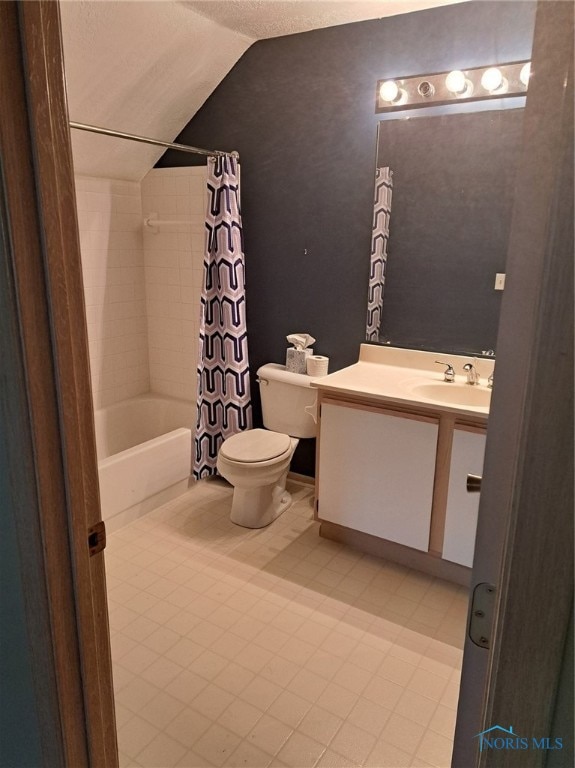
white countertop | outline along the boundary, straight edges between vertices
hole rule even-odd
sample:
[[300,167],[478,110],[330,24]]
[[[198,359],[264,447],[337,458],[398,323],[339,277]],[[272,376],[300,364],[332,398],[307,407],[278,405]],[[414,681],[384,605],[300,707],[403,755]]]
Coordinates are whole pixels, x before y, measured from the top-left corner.
[[[477,357],[428,352],[362,344],[358,362],[334,373],[315,380],[312,385],[323,391],[358,396],[363,395],[373,399],[405,406],[417,407],[435,411],[440,410],[456,414],[488,418],[491,389],[486,386],[488,377],[494,371],[494,357]],[[480,384],[470,386],[462,366],[471,361],[480,375]],[[444,368],[436,364],[437,359],[451,364],[456,372],[455,383],[444,382]]]

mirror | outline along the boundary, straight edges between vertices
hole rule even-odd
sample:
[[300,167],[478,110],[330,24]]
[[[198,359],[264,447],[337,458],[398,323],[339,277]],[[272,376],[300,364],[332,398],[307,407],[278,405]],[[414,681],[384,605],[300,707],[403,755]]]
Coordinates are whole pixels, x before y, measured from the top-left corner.
[[523,108],[380,121],[378,126],[376,190],[368,313],[367,339],[381,344],[453,353],[476,354],[495,349],[502,290],[495,290],[496,275],[504,273],[516,174],[521,148]]

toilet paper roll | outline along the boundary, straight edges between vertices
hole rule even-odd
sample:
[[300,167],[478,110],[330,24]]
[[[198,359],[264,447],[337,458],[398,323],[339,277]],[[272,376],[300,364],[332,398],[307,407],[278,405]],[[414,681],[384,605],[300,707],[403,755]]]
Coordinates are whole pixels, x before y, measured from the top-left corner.
[[306,361],[307,375],[315,377],[320,377],[328,374],[329,358],[321,355],[310,355]]

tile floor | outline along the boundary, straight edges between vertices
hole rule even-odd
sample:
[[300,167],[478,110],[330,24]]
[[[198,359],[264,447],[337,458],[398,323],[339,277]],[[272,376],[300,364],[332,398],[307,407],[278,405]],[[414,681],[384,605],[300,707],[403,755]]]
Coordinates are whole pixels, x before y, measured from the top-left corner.
[[268,528],[250,532],[228,521],[232,489],[217,479],[198,483],[189,493],[111,534],[106,554],[120,766],[208,768],[212,766],[354,768],[449,767],[458,691],[467,598],[464,589],[320,538],[312,514],[313,493],[309,486],[291,484],[295,504]]

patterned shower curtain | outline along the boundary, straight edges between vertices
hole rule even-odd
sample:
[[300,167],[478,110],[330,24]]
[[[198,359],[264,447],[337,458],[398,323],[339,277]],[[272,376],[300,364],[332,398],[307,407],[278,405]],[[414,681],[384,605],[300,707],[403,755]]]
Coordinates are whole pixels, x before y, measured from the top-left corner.
[[380,328],[382,315],[388,240],[389,240],[389,227],[393,181],[392,180],[393,173],[388,166],[376,169],[376,175],[372,237],[368,300],[366,335],[367,341],[379,341]]
[[204,263],[204,276],[201,306],[198,375],[197,418],[195,437],[193,474],[196,479],[216,474],[216,460],[221,443],[231,435],[251,427],[252,421],[246,323],[243,239],[240,205],[239,174],[238,160],[232,156],[220,156],[208,160],[208,204],[206,216],[206,247]]

